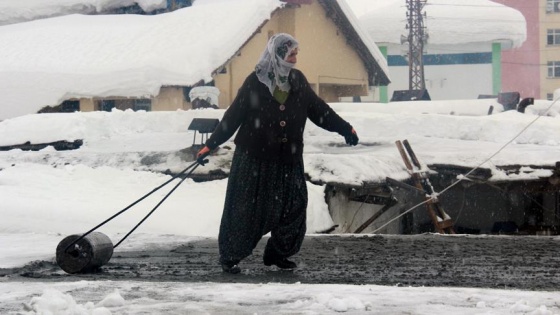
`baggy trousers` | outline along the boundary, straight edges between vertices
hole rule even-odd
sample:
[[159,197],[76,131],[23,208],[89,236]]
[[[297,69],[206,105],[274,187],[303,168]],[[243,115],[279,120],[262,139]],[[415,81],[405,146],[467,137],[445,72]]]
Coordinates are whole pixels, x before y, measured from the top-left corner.
[[299,251],[306,232],[306,211],[308,199],[302,156],[296,162],[284,163],[279,160],[262,160],[249,156],[241,149],[237,148],[234,154],[228,182],[224,208],[222,216],[219,234],[219,249],[221,262],[237,262],[250,255],[260,240],[262,236],[270,232],[271,236],[266,245],[265,255],[276,258],[285,258],[293,255]]

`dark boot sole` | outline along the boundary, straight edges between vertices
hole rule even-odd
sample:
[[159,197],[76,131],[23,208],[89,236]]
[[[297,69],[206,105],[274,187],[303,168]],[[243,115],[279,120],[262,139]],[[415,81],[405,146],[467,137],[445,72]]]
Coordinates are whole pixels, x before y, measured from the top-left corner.
[[223,272],[231,274],[237,274],[241,272],[241,268],[237,265],[231,266],[231,267],[226,265],[222,265],[222,268]]

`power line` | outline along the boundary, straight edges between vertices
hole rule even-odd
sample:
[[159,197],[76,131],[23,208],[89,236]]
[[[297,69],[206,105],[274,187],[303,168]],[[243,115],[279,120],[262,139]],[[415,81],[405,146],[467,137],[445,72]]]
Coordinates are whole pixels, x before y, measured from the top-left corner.
[[516,6],[514,7],[504,3],[494,2],[499,5],[491,5],[463,4],[456,4],[434,3],[429,3],[426,5],[433,6],[443,6],[464,7],[478,7],[499,8],[510,9],[527,8],[538,8],[542,9],[542,8],[546,9],[548,7],[546,6],[538,6],[540,5],[534,6],[524,5]]
[[455,21],[459,20],[474,21],[487,21],[505,23],[509,23],[516,22],[521,23],[521,21],[516,19],[499,19],[491,18],[463,17],[455,17],[435,16],[430,16],[428,11],[428,16],[426,17],[430,20],[451,20]]

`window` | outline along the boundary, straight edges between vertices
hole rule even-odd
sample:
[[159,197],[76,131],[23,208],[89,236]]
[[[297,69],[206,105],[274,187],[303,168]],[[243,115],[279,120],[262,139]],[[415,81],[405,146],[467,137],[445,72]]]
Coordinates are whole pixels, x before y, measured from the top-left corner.
[[547,93],[547,100],[552,101],[553,99],[553,93]]
[[135,111],[142,110],[147,111],[151,111],[151,99],[137,99],[136,101],[135,99],[133,110]]
[[101,111],[104,111],[111,112],[112,109],[115,108],[115,101],[113,100],[101,100],[100,102],[100,106],[99,106]]
[[549,78],[553,78],[560,77],[560,61],[553,61],[547,63],[548,72],[548,76]]
[[560,13],[560,0],[547,0],[546,11],[548,13]]
[[61,112],[75,112],[80,110],[80,105],[79,107],[80,102],[78,101],[67,101],[69,100],[65,101],[61,104]]
[[548,29],[547,32],[547,45],[560,45],[560,29]]

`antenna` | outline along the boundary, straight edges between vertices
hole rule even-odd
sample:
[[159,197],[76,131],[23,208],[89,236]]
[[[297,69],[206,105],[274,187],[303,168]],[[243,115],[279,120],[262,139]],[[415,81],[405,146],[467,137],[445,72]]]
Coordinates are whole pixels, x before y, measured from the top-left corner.
[[409,34],[407,38],[402,38],[401,43],[408,42],[409,46],[408,56],[409,68],[409,90],[425,90],[425,84],[423,58],[424,45],[427,41],[428,36],[425,30],[424,23],[425,13],[421,13],[427,1],[428,0],[406,0],[407,8],[407,24],[405,28],[409,30]]

